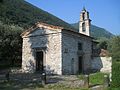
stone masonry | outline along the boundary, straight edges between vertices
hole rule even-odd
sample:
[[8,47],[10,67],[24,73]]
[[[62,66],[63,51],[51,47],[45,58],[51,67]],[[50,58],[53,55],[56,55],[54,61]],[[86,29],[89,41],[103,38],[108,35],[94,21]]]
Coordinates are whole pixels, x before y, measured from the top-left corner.
[[[92,48],[91,49],[92,44],[91,40],[92,40],[91,38],[82,36],[81,35],[77,35],[71,32],[65,31],[63,31],[62,36],[62,58],[63,66],[62,64],[63,70],[63,75],[64,73],[67,74],[77,74],[78,72],[78,67],[79,69],[78,64],[79,64],[78,59],[79,61],[78,57],[81,56],[83,58],[82,61],[82,70],[83,68],[82,72],[85,72],[83,73],[87,72],[88,69],[89,71],[91,64],[90,66],[91,62],[91,58]],[[79,41],[81,44],[82,42],[82,48],[83,48],[80,52],[82,53],[79,53],[78,46]],[[66,48],[68,51],[69,52],[65,52]]]
[[[92,44],[92,40],[90,37],[80,34],[79,33],[67,30],[61,29],[54,30],[54,27],[53,30],[51,30],[48,28],[44,29],[42,28],[38,28],[34,31],[33,31],[27,35],[23,36],[23,45],[22,62],[22,68],[24,72],[35,72],[36,70],[36,51],[42,50],[44,52],[43,59],[44,70],[46,70],[46,73],[49,74],[57,74],[61,75],[62,74],[77,74],[78,72],[78,57],[81,56],[83,57],[82,62],[83,66],[82,64],[83,70],[81,71],[85,72],[90,68],[91,52],[92,52],[91,48]],[[81,52],[83,53],[78,53],[78,42],[80,42],[84,45],[82,45],[83,50]],[[67,52],[64,51],[67,50]]]
[[90,23],[89,14],[84,8],[81,13],[80,20],[80,28],[79,32],[72,30],[65,29],[64,27],[55,26],[39,22],[37,23],[35,23],[35,25],[21,34],[22,38],[23,38],[22,57],[22,71],[27,73],[31,73],[36,72],[39,68],[39,71],[44,71],[48,74],[60,74],[58,75],[67,74],[73,74],[84,73],[88,73],[91,68],[91,64],[92,48],[92,39],[90,36]]
[[23,46],[22,61],[22,67],[23,71],[28,72],[35,72],[36,66],[36,56],[35,54],[36,50],[43,50],[44,54],[44,66],[47,72],[57,74],[55,73],[60,74],[61,74],[61,33],[58,31],[52,31],[45,29],[43,30],[39,29],[35,31],[26,37],[23,38]]

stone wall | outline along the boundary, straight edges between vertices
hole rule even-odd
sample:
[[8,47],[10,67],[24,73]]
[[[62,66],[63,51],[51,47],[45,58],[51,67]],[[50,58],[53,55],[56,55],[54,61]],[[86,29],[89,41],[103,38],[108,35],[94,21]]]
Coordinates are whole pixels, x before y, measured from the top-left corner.
[[[44,53],[43,59],[44,69],[45,69],[47,74],[60,74],[58,75],[65,74],[77,74],[78,72],[78,60],[79,56],[82,56],[82,71],[87,73],[90,68],[91,64],[92,44],[92,40],[91,38],[80,34],[65,30],[54,30],[42,29],[38,29],[36,30],[35,30],[30,34],[25,37],[23,37],[23,45],[22,62],[22,70],[25,72],[35,72],[36,70],[36,51],[42,50]],[[83,48],[79,53],[78,48],[78,42],[82,43],[82,48]]]
[[100,71],[106,73],[110,73],[111,71],[112,62],[112,58],[110,57],[94,57],[92,61],[92,69],[96,71]]
[[[91,54],[92,51],[91,48],[92,50],[91,45],[92,45],[91,38],[82,36],[77,34],[75,34],[71,32],[66,31],[62,31],[62,68],[63,74],[77,74],[78,72],[78,57],[81,56],[83,57],[82,64],[83,72],[88,72],[86,71],[90,68]],[[83,51],[82,49],[81,53],[78,53],[78,42],[82,43]]]
[[44,57],[43,55],[44,61],[43,60],[44,66],[47,72],[47,74],[59,74],[63,73],[61,71],[61,31],[53,30],[48,30],[44,29],[44,30],[39,29],[37,30],[36,30],[30,34],[26,37],[23,37],[23,45],[22,62],[22,70],[25,72],[35,72],[36,70],[36,50],[42,50],[44,53]]

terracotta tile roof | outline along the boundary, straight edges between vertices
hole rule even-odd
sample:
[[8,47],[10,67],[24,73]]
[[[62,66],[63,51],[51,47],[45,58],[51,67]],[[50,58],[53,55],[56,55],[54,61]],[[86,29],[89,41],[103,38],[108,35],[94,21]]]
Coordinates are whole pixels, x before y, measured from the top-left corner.
[[63,29],[63,27],[51,25],[46,23],[40,22],[35,23],[36,27],[38,24],[39,28],[40,26],[44,26],[48,28],[55,29]]
[[21,36],[25,36],[29,34],[38,28],[44,29],[48,29],[53,30],[63,29],[63,27],[57,26],[52,25],[41,22],[38,22],[36,23],[31,27],[23,32],[21,35]]
[[69,32],[81,35],[86,37],[93,38],[90,36],[88,36],[75,31],[69,29],[63,28],[65,27],[56,26],[48,24],[42,22],[38,22],[34,24],[35,25],[26,30],[21,34],[21,36],[25,36],[36,30],[38,28],[44,29],[55,30],[61,30],[59,29],[64,30],[69,31]]

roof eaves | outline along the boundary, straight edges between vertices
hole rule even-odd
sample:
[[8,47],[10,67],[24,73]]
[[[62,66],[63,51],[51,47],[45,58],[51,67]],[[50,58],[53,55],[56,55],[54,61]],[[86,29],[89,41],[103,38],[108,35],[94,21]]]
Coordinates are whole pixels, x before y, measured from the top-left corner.
[[92,39],[93,39],[93,37],[82,34],[76,31],[75,31],[68,29],[64,29],[62,30],[70,31],[70,32],[78,34],[83,36],[88,37]]
[[23,32],[20,36],[22,37],[27,35],[34,31],[38,28],[44,29],[47,28],[45,29],[56,30],[61,29],[62,31],[63,27],[57,26],[52,25],[41,22],[38,22],[36,23],[31,27]]

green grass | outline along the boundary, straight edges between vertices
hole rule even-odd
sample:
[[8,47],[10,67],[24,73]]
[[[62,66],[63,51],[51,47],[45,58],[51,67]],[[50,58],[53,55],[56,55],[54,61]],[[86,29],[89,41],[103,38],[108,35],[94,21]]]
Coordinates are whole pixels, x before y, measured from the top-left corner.
[[[25,83],[21,82],[21,83],[13,81],[8,82],[6,81],[2,82],[0,82],[0,90],[88,90],[90,89],[78,88],[74,88],[76,87],[72,88],[68,87],[62,84],[48,84],[44,86],[43,86],[38,82],[33,82]],[[89,77],[89,82],[91,86],[101,84],[103,84],[104,80],[104,75],[106,75],[106,74],[98,72],[99,73],[90,74]],[[77,75],[77,77],[83,80],[85,79],[84,75]],[[116,88],[115,89],[113,88],[109,88],[105,90],[120,90],[120,89]]]
[[89,81],[90,85],[92,85],[103,84],[104,80],[104,75],[108,75],[108,74],[97,72],[99,73],[90,74],[89,77]]
[[62,84],[55,84],[53,85],[49,85],[45,88],[47,89],[56,90],[87,90],[89,89],[79,88],[74,88],[76,87],[72,88],[71,88]]
[[38,88],[42,88],[43,86],[41,84],[37,83],[25,83],[21,82],[9,81],[10,82],[5,81],[4,82],[0,82],[0,90],[20,90],[29,89],[27,90],[32,89],[32,90]]
[[120,90],[120,88],[112,88],[110,87],[106,90]]
[[[104,73],[98,72],[96,73],[90,74],[89,77],[89,82],[90,86],[97,85],[102,85],[104,81],[104,75],[109,75]],[[80,80],[84,80],[85,78],[85,76],[83,75],[77,75],[77,76]]]
[[89,90],[87,89],[73,88],[66,87],[65,85],[59,84],[55,84],[51,85],[53,84],[49,85],[51,84],[47,85],[44,86],[42,85],[38,82],[33,82],[29,83],[31,82],[27,83],[22,82],[8,81],[10,82],[5,81],[4,82],[0,82],[0,90]]

